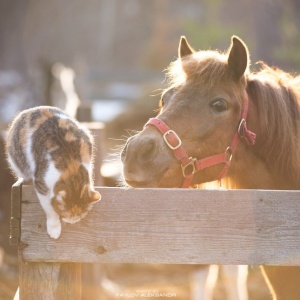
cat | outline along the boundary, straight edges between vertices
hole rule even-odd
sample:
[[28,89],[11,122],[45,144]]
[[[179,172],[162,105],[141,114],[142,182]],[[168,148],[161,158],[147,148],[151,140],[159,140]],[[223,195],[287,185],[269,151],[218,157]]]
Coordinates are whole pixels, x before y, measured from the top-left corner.
[[101,199],[101,195],[93,189],[92,180],[92,154],[93,142],[92,137],[88,130],[84,128],[74,119],[70,117],[60,109],[46,106],[39,106],[20,112],[13,121],[8,130],[6,149],[8,162],[15,175],[33,183],[40,203],[46,215],[47,221],[47,232],[51,238],[56,239],[61,235],[61,220],[66,223],[76,223],[86,216],[93,204]]

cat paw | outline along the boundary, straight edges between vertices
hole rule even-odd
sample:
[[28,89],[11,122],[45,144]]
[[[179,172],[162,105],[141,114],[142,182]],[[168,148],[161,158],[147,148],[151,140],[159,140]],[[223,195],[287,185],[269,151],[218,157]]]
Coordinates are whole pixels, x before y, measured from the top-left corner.
[[54,239],[56,239],[60,236],[61,232],[61,225],[60,221],[56,222],[47,221],[47,231],[50,237]]

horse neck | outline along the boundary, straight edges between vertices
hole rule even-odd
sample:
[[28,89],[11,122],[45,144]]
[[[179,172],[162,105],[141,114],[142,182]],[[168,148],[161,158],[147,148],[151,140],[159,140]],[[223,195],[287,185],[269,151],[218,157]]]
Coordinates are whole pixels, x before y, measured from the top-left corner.
[[274,171],[271,166],[267,165],[263,157],[261,157],[255,153],[251,147],[241,144],[232,161],[232,164],[230,168],[227,176],[224,181],[226,187],[230,188],[241,189],[277,189],[281,190],[292,189],[300,189],[300,183],[299,179],[295,178],[291,181],[290,174],[285,174],[285,172]]
[[[265,69],[268,71],[257,77],[254,75],[248,78],[247,91],[249,98],[249,111],[247,121],[248,126],[256,133],[256,144],[253,146],[246,146],[241,139],[239,143],[231,174],[230,181],[241,188],[283,189],[300,189],[300,125],[299,121],[300,113],[300,101],[299,85],[294,80],[294,85],[288,84],[287,79],[283,80],[282,73],[273,70]],[[261,81],[261,76],[265,76],[265,81]]]

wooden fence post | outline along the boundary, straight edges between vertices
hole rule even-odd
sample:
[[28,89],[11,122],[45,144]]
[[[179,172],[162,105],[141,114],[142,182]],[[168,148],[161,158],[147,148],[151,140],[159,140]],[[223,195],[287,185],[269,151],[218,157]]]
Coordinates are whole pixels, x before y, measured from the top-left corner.
[[20,259],[19,264],[19,300],[81,300],[81,263],[55,263],[33,262],[26,262]]
[[21,222],[22,189],[23,180],[19,179],[12,187],[11,200],[11,216],[10,243],[15,246],[18,245],[19,259],[19,287],[18,296],[14,299],[27,300],[81,300],[81,264],[77,263],[27,262],[23,260],[23,250],[27,247],[25,243],[20,242]]

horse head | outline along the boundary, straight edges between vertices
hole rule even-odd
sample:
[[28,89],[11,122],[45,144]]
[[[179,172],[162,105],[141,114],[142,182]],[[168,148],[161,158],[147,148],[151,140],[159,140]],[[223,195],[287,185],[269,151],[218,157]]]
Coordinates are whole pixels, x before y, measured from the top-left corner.
[[[248,71],[249,57],[246,45],[238,37],[233,37],[231,45],[227,53],[223,54],[215,51],[205,51],[195,52],[188,43],[185,37],[181,37],[178,51],[178,60],[171,64],[168,70],[168,75],[170,83],[168,88],[163,92],[160,103],[160,111],[157,118],[167,124],[177,136],[188,156],[199,159],[226,152],[239,125],[241,117],[246,85],[245,75]],[[152,126],[146,126],[142,131],[129,139],[122,153],[122,159],[124,166],[124,177],[129,185],[153,187],[157,186],[172,187],[180,187],[183,179],[181,165],[174,156],[170,147],[159,131]],[[204,169],[196,173],[193,179],[193,184],[216,180],[222,168],[222,163]]]
[[[124,179],[130,185],[136,187],[182,187],[182,182],[188,177],[184,187],[191,185],[213,181],[226,175],[228,179],[235,176],[233,181],[236,187],[245,188],[274,188],[280,183],[266,162],[268,153],[282,151],[274,145],[275,131],[270,135],[270,126],[258,124],[259,110],[264,111],[266,125],[268,121],[268,110],[271,109],[274,121],[274,128],[280,124],[275,124],[281,118],[276,105],[283,102],[284,89],[280,85],[282,75],[270,75],[269,83],[265,84],[261,79],[262,75],[252,75],[249,71],[249,56],[247,47],[242,40],[234,36],[228,51],[224,53],[216,51],[201,51],[197,52],[190,46],[185,37],[181,37],[178,52],[178,59],[169,66],[167,73],[169,84],[162,94],[160,102],[160,111],[154,121],[150,120],[141,132],[129,138],[121,154]],[[245,125],[258,135],[256,144],[253,148],[255,135]],[[261,98],[261,104],[257,104],[257,99],[253,102],[253,98]],[[264,181],[258,178],[257,174],[265,177]],[[287,140],[286,133],[282,131],[281,135]],[[273,100],[275,107],[268,107]],[[263,147],[264,143],[269,144],[268,148]],[[290,115],[281,117],[290,119]],[[286,105],[292,102],[287,99]],[[290,141],[295,140],[291,135]],[[260,127],[265,127],[263,132]],[[278,146],[280,142],[277,136]]]

